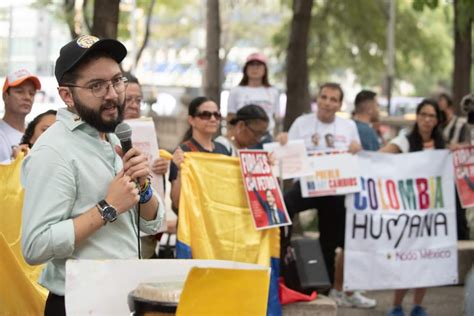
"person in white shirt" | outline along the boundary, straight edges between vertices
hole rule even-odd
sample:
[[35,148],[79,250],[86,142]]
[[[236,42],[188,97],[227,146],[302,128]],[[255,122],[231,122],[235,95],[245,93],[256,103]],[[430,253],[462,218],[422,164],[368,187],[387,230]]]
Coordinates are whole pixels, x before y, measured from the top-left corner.
[[448,147],[458,144],[463,143],[467,143],[468,139],[468,134],[467,119],[464,117],[458,117],[455,113],[453,102],[450,96],[445,93],[441,93],[438,98],[438,104],[440,108],[441,112],[441,120],[440,124],[442,128],[443,136],[446,142]]
[[39,80],[36,76],[31,75],[29,71],[25,69],[20,69],[9,74],[6,78],[4,83],[2,96],[5,107],[5,113],[3,118],[0,122],[0,163],[8,163],[12,160],[13,148],[19,144],[26,129],[25,118],[31,111],[35,95],[37,90],[41,89],[41,84]]
[[[359,291],[351,292],[342,292],[343,276],[343,251],[336,257],[336,248],[344,248],[345,228],[345,217],[346,211],[344,201],[346,196],[325,196],[309,198],[303,198],[301,192],[299,180],[285,195],[285,203],[290,216],[308,209],[318,209],[320,240],[322,250],[329,276],[333,285],[329,295],[338,305],[363,308],[373,308],[376,304],[376,300],[365,297]],[[303,140],[309,154],[317,152],[346,152],[355,153],[361,150],[359,135],[354,121],[336,116],[337,112],[341,109],[343,97],[343,91],[338,83],[325,83],[320,88],[317,99],[317,112],[302,115],[295,120],[291,126],[289,132],[278,135],[277,140],[284,145],[289,140]],[[289,242],[290,236],[282,236],[283,242]]]
[[270,120],[268,129],[268,133],[265,139],[259,143],[256,147],[261,149],[263,143],[271,141],[273,132],[276,124],[275,120],[279,119],[279,90],[269,84],[268,76],[267,59],[262,53],[252,53],[247,58],[243,70],[243,77],[238,86],[232,89],[229,94],[228,103],[228,109],[227,122],[230,122],[235,116],[238,110],[247,105],[252,104],[258,105],[264,109]]

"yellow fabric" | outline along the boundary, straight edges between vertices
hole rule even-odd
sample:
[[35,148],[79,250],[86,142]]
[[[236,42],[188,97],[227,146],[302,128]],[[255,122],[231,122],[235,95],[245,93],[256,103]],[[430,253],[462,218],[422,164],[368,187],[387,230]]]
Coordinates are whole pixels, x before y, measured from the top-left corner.
[[21,165],[24,157],[21,153],[14,162],[8,165],[4,165],[0,164],[0,231],[4,236],[8,244],[9,243],[13,243],[20,237],[21,225],[21,211],[23,203],[23,189],[20,183],[20,175]]
[[177,311],[177,316],[197,315],[218,316],[224,315],[228,316],[253,315],[266,315],[270,275],[268,271],[262,270],[240,270],[209,268],[201,268],[193,267],[189,273],[183,289]]
[[279,229],[275,228],[258,231],[255,229],[246,197],[238,158],[214,154],[190,152],[185,154],[185,160],[181,166],[181,185],[178,232],[178,241],[192,248],[192,259],[217,259],[259,264],[270,267],[270,257],[279,258]]
[[173,155],[167,151],[163,149],[160,149],[159,151],[159,155],[160,157],[165,159],[167,160],[171,160],[173,159]]
[[22,154],[14,161],[8,165],[0,165],[0,280],[0,315],[42,315],[44,310],[44,306],[48,291],[42,287],[36,282],[44,266],[30,266],[24,260],[21,249],[21,219],[23,200],[23,190],[20,183],[20,175],[21,165],[24,158]]
[[37,275],[39,271],[39,267],[30,267],[29,272],[25,271],[26,263],[20,264],[12,250],[16,248],[16,245],[12,248],[8,245],[3,235],[0,233],[0,252],[1,256],[0,271],[0,315],[42,315],[44,311],[44,307],[47,295],[46,289],[40,289],[36,282],[31,280],[29,276]]

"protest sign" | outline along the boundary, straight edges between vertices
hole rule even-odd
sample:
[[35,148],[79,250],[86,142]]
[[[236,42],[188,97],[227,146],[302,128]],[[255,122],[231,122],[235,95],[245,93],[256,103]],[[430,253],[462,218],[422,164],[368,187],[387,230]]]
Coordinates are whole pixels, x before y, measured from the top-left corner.
[[447,150],[431,150],[420,152],[394,155],[390,154],[364,152],[359,155],[359,163],[361,170],[361,192],[346,196],[346,216],[344,286],[345,290],[361,289],[366,290],[426,287],[450,284],[456,284],[458,279],[456,219],[455,212],[452,157]]
[[[153,120],[150,118],[140,118],[138,119],[134,119],[126,120],[126,123],[129,124],[132,130],[132,145],[143,153],[148,159],[150,170],[153,163],[159,156],[159,150],[156,132],[154,126]],[[153,188],[160,196],[164,202],[164,176],[156,174],[151,171],[152,176],[150,181]],[[160,228],[160,231],[166,231],[166,214],[165,217]]]
[[360,175],[357,156],[347,153],[339,153],[329,152],[327,153],[321,153],[308,157],[307,161],[312,172],[311,176],[302,177],[300,180],[301,191],[303,197],[312,197],[332,195],[343,195],[349,193],[360,191]]
[[275,160],[275,164],[273,167],[273,175],[277,177],[281,177],[286,180],[287,179],[297,178],[311,175],[312,171],[309,167],[307,160],[307,152],[303,140],[296,140],[290,141],[286,144],[284,146],[277,142],[267,143],[263,144],[263,148],[272,154]]
[[474,146],[470,146],[457,149],[453,153],[453,161],[455,173],[455,178],[457,191],[463,208],[471,207],[474,206]]
[[268,152],[260,150],[239,150],[239,154],[242,174],[246,194],[251,212],[257,230],[287,225],[291,224],[278,183],[272,173],[272,169],[268,160]]

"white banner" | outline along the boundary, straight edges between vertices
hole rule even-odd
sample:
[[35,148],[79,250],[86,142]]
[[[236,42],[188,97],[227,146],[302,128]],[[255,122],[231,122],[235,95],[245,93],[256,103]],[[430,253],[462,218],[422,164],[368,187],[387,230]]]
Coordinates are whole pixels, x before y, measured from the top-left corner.
[[360,169],[358,165],[358,159],[355,155],[347,153],[321,153],[314,156],[307,157],[307,161],[312,171],[312,175],[300,178],[300,182],[302,197],[311,197],[333,195],[342,195],[360,191]]
[[359,165],[361,169],[361,192],[346,196],[346,216],[344,290],[369,290],[426,287],[450,284],[456,284],[458,279],[457,246],[454,181],[452,155],[446,150],[432,150],[406,154],[389,154],[365,152],[359,155]]

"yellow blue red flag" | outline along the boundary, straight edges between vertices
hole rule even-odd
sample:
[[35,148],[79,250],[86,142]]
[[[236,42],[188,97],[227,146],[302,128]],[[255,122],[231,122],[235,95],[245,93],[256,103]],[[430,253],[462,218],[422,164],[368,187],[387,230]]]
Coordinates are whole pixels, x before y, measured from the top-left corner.
[[259,231],[255,229],[251,214],[246,197],[238,158],[214,154],[190,152],[185,154],[185,160],[181,166],[181,186],[178,227],[177,258],[232,260],[239,262],[259,264],[265,266],[271,267],[270,289],[268,301],[267,315],[282,315],[281,306],[279,302],[278,291],[279,261],[279,229],[275,228]]

